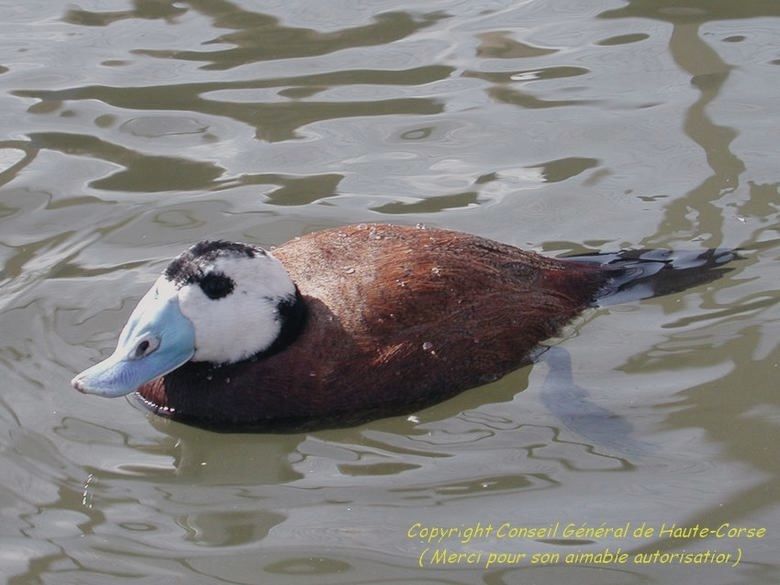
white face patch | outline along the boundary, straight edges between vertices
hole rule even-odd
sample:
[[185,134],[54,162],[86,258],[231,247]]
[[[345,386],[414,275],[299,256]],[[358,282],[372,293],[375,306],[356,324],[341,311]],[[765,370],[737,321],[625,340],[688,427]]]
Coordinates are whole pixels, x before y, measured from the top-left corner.
[[[278,310],[280,304],[293,298],[296,293],[295,285],[280,262],[268,253],[259,253],[251,257],[244,255],[224,255],[215,257],[212,262],[199,264],[199,276],[196,281],[183,284],[177,293],[180,311],[193,325],[195,332],[195,353],[192,360],[220,363],[232,363],[246,359],[270,347],[280,334],[282,323]],[[157,282],[164,281],[169,288],[172,283],[163,275]]]

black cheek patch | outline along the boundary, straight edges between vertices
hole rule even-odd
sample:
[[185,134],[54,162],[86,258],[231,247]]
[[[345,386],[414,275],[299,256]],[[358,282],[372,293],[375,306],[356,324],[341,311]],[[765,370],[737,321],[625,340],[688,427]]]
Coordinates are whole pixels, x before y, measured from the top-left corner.
[[226,297],[233,292],[235,285],[233,280],[221,272],[210,272],[202,277],[198,283],[204,294],[210,299],[214,300]]

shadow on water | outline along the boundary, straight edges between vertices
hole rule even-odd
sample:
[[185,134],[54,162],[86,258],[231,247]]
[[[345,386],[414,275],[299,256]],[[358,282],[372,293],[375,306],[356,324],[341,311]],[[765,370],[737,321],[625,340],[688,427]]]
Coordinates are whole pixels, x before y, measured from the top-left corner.
[[[550,369],[540,390],[542,402],[560,420],[563,425],[580,437],[593,443],[594,447],[604,449],[611,453],[635,459],[647,454],[658,448],[633,437],[633,426],[629,420],[590,400],[588,391],[577,384],[573,379],[571,357],[568,351],[561,347],[550,347],[542,356],[540,360]],[[624,459],[624,464],[631,469],[635,466]]]

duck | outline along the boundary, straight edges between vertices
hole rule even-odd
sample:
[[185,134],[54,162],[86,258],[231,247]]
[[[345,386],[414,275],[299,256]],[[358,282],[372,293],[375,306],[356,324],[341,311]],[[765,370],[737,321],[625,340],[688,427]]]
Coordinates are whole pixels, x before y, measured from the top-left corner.
[[113,354],[74,377],[71,386],[83,393],[106,397],[129,395],[157,415],[217,432],[316,428],[352,424],[392,415],[407,414],[499,378],[531,362],[541,343],[557,334],[580,313],[600,300],[634,288],[647,297],[647,282],[657,283],[662,294],[674,289],[665,273],[675,268],[686,275],[684,286],[716,278],[733,254],[713,250],[678,269],[667,252],[553,258],[471,234],[439,228],[385,224],[360,224],[311,232],[268,251],[254,244],[217,240],[200,241],[173,259],[136,306],[121,332]]

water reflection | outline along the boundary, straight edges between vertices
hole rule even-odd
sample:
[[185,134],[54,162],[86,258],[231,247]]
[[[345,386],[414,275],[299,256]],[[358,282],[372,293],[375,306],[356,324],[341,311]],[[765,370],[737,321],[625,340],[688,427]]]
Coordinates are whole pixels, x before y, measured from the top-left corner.
[[207,0],[196,1],[190,0],[189,5],[200,14],[211,19],[214,29],[233,29],[237,31],[218,36],[202,43],[208,45],[231,44],[233,48],[210,51],[195,51],[136,49],[135,53],[157,57],[204,62],[203,69],[223,70],[247,65],[258,61],[288,59],[321,55],[349,48],[385,45],[407,37],[435,23],[445,17],[440,12],[416,17],[404,12],[386,12],[373,17],[374,23],[324,33],[313,29],[286,26],[273,16],[243,9],[239,5],[228,2]]
[[[553,487],[559,483],[550,477],[551,468],[613,471],[631,469],[631,465],[614,455],[602,453],[605,445],[583,443],[555,427],[521,422],[523,403],[517,396],[518,385],[527,373],[522,371],[484,389],[467,393],[469,400],[459,404],[456,411],[448,415],[435,407],[407,419],[388,419],[357,427],[320,432],[310,435],[215,435],[147,414],[149,421],[168,438],[140,449],[150,455],[168,454],[169,464],[146,467],[124,462],[107,475],[107,469],[90,469],[91,473],[107,478],[154,476],[156,483],[215,485],[227,484],[263,499],[265,494],[304,490],[314,490],[308,497],[320,502],[330,497],[354,502],[365,495],[367,486],[380,491],[383,505],[420,504],[421,499],[445,500],[485,496],[493,493]],[[509,458],[501,476],[475,465],[485,452],[506,452]],[[387,476],[403,477],[404,484],[417,487],[395,488]],[[464,482],[464,469],[472,469],[473,478]],[[617,452],[628,450],[630,443],[627,438]],[[494,402],[502,397],[507,403]]]
[[188,10],[174,1],[146,0],[135,0],[131,3],[135,6],[132,10],[114,11],[91,11],[78,8],[69,8],[61,19],[65,22],[82,26],[106,26],[125,19],[162,19],[168,22],[174,22],[175,17],[185,14]]
[[[669,415],[664,423],[665,428],[679,430],[702,427],[710,437],[724,444],[723,456],[744,462],[770,476],[734,490],[728,499],[698,510],[683,521],[688,525],[743,521],[760,516],[774,503],[770,494],[780,493],[780,472],[775,456],[766,457],[766,450],[755,447],[777,432],[775,428],[753,418],[743,432],[732,433],[734,421],[771,403],[769,386],[759,384],[747,390],[739,372],[752,371],[756,380],[769,380],[770,373],[761,374],[755,368],[767,368],[778,359],[756,360],[755,356],[775,334],[760,325],[745,327],[745,314],[754,312],[764,315],[761,321],[770,322],[779,297],[775,294],[762,291],[720,303],[714,294],[704,294],[705,311],[693,317],[682,317],[667,327],[694,331],[668,334],[667,340],[631,357],[623,369],[636,372],[659,368],[679,370],[691,362],[693,352],[700,356],[695,360],[701,364],[709,363],[719,375],[715,378],[686,390],[676,412]],[[637,0],[622,9],[602,13],[601,18],[655,18],[672,24],[669,50],[678,66],[688,73],[700,97],[687,109],[684,125],[685,134],[704,151],[712,174],[690,191],[665,205],[664,219],[656,234],[643,240],[646,245],[666,245],[670,242],[699,240],[705,247],[716,247],[728,239],[725,222],[729,216],[725,208],[753,198],[741,196],[740,176],[746,171],[746,164],[730,149],[738,130],[714,122],[707,110],[721,94],[733,69],[703,37],[702,29],[710,20],[722,18],[725,3],[692,1],[681,7],[675,3]],[[778,14],[769,2],[755,2],[734,11],[729,4],[728,18]],[[661,539],[662,549],[684,548],[690,544],[683,539]],[[738,276],[724,277],[721,290],[737,284]],[[722,412],[729,412],[729,432],[724,432]],[[732,363],[724,373],[722,355],[728,355]],[[651,551],[658,547],[657,541],[638,550]]]
[[[647,0],[550,6],[539,2],[436,3],[436,12],[405,4],[278,3],[254,12],[246,2],[136,1],[108,10],[34,2],[7,9],[0,83],[5,141],[0,142],[0,367],[5,381],[0,398],[0,498],[3,571],[11,582],[272,582],[557,583],[642,583],[667,577],[676,582],[774,582],[776,539],[751,545],[748,563],[736,571],[647,567],[635,571],[559,566],[496,569],[416,568],[417,543],[404,536],[411,522],[436,524],[511,520],[534,526],[553,520],[607,522],[673,520],[683,524],[764,521],[778,494],[775,368],[777,356],[777,172],[766,160],[775,113],[767,72],[778,65],[770,43],[776,1]],[[532,367],[411,416],[306,435],[216,435],[155,418],[123,402],[81,397],[66,385],[71,375],[112,348],[119,327],[156,272],[187,243],[211,236],[275,244],[312,229],[384,218],[458,228],[551,253],[607,248],[740,246],[748,257],[733,273],[688,293],[600,311],[565,340],[572,367]],[[593,550],[621,543],[522,541],[530,551]],[[648,547],[683,548],[686,542],[653,542]]]
[[153,192],[180,190],[204,190],[225,171],[212,163],[194,161],[183,158],[146,155],[139,152],[104,141],[90,135],[79,135],[59,133],[32,133],[30,137],[32,144],[37,147],[110,162],[125,168],[91,182],[89,187],[110,191],[130,191]]
[[[22,169],[31,163],[37,154],[37,150],[28,143],[23,141],[0,141],[0,186],[12,181]],[[7,217],[6,212],[0,210],[0,219]],[[1,208],[5,206],[0,202]]]

